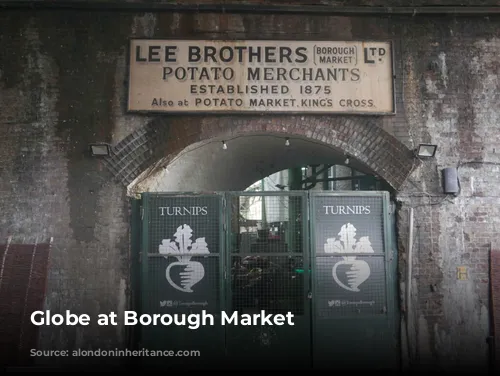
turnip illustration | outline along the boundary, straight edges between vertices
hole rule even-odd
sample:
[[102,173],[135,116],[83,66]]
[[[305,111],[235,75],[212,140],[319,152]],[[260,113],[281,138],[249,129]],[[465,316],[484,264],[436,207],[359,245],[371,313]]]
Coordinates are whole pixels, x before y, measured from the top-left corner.
[[[203,279],[205,272],[203,265],[199,262],[190,260],[193,254],[208,254],[209,252],[205,238],[197,238],[193,244],[191,239],[193,231],[189,225],[184,224],[178,227],[174,235],[175,241],[168,239],[164,239],[159,247],[159,253],[163,255],[167,258],[170,256],[176,257],[178,261],[169,264],[166,270],[166,278],[171,286],[180,291],[191,293],[194,285]],[[170,274],[173,266],[179,266],[184,267],[182,272],[179,274],[181,278],[180,286],[173,281]]]
[[[356,256],[344,256],[342,261],[337,262],[332,269],[332,275],[336,283],[344,289],[355,292],[359,292],[359,286],[369,278],[371,272],[368,263],[362,260],[357,260]],[[374,251],[368,237],[362,237],[356,241],[356,229],[352,224],[348,223],[341,227],[338,239],[334,238],[328,238],[324,246],[325,253],[374,253]],[[350,270],[346,272],[348,286],[339,280],[337,273],[337,268],[341,265],[351,265]]]

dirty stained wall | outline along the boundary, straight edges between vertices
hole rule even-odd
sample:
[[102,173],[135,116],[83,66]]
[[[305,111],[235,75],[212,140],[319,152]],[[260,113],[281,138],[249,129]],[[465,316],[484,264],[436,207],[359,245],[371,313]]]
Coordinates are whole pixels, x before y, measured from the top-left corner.
[[[186,5],[199,4],[203,5],[218,4],[230,5],[233,4],[258,5],[297,5],[320,6],[345,7],[353,6],[356,7],[360,6],[365,7],[416,7],[439,6],[451,6],[455,7],[470,6],[496,6],[500,5],[500,1],[496,0],[277,0],[227,0],[223,1],[205,0],[128,0],[127,3],[135,5],[164,4]],[[117,4],[114,0],[89,0],[85,3],[94,4]],[[19,3],[29,3],[31,4],[42,3],[46,0],[18,0]]]
[[[377,124],[412,149],[423,141],[439,145],[436,159],[425,160],[396,195],[399,203],[399,241],[402,296],[405,288],[408,208],[415,207],[412,317],[409,330],[411,363],[422,366],[459,367],[484,367],[487,361],[488,299],[487,253],[500,221],[498,110],[500,106],[499,86],[500,20],[493,18],[367,18],[323,16],[237,15],[63,11],[47,12],[5,11],[0,14],[0,169],[0,240],[12,235],[17,242],[45,241],[54,237],[46,307],[54,312],[68,309],[76,313],[121,312],[129,305],[130,285],[129,212],[125,186],[114,181],[102,161],[88,156],[87,143],[103,140],[114,145],[155,118],[126,114],[128,37],[322,39],[392,39],[395,43],[397,116],[374,119]],[[124,347],[128,341],[125,327],[43,327],[40,348],[56,349]],[[442,168],[459,166],[461,193],[457,198],[442,195],[440,172]],[[468,267],[468,280],[457,280],[456,269],[459,265]],[[179,126],[188,119],[176,118]]]

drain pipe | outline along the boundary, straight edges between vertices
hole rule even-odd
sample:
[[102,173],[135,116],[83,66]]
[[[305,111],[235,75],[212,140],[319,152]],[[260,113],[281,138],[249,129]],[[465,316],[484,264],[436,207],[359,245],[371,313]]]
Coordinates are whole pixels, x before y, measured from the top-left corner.
[[412,326],[413,322],[411,321],[413,318],[411,314],[412,307],[411,300],[412,286],[412,282],[413,244],[413,227],[414,217],[413,208],[409,208],[409,223],[408,240],[407,263],[406,293],[406,332],[408,352],[410,367],[413,358],[412,355],[412,348],[411,343],[414,336],[410,336],[410,333],[413,333]]
[[413,208],[409,208],[409,232],[408,247],[408,251],[407,258],[408,256],[407,265],[407,277],[406,300],[406,308],[407,312],[410,312],[411,304],[411,295],[412,265],[413,231],[413,222],[414,218],[413,213]]

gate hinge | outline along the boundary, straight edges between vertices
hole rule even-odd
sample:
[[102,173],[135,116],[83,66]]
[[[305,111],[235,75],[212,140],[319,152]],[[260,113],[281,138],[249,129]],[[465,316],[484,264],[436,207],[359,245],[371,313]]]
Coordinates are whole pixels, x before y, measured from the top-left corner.
[[223,231],[226,232],[227,230],[227,224],[225,223],[223,223]]
[[222,203],[224,208],[226,208],[226,198],[224,197],[222,197]]
[[140,210],[141,220],[145,219],[144,218],[144,207],[142,206],[141,205]]

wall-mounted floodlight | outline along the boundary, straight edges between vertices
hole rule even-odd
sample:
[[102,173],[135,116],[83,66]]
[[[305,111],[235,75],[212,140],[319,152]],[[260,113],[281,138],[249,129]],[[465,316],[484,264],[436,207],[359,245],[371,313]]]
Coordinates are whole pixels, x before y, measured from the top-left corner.
[[91,144],[89,145],[90,151],[91,156],[109,156],[110,154],[110,148],[108,144],[104,144],[100,143],[102,144]]
[[417,157],[429,158],[434,157],[437,149],[437,145],[429,144],[420,144],[416,152]]

